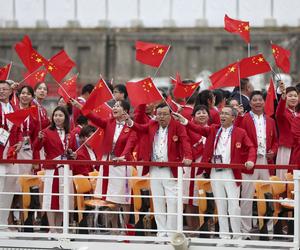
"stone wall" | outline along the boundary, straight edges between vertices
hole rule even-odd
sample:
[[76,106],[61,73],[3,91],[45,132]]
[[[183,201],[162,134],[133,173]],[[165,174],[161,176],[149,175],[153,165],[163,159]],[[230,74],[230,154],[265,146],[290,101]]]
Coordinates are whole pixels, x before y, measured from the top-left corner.
[[[10,61],[14,62],[11,78],[21,81],[24,68],[13,48],[14,44],[22,39],[25,34],[29,35],[35,48],[45,57],[49,58],[63,48],[77,64],[77,68],[73,72],[80,72],[80,83],[96,82],[100,74],[109,79],[114,78],[115,83],[124,82],[132,78],[153,75],[156,69],[139,63],[135,59],[135,49],[134,44],[136,40],[148,41],[173,45],[157,76],[165,76],[174,75],[178,70],[184,78],[193,78],[203,70],[215,71],[237,60],[247,56],[247,45],[236,35],[230,34],[219,28],[154,29],[6,29],[2,28],[0,32],[0,66]],[[274,65],[270,47],[270,39],[275,43],[290,46],[292,52],[291,59],[291,74],[295,80],[299,81],[300,57],[300,28],[286,28],[269,29],[254,29],[251,33],[251,55],[262,52],[269,61]]]

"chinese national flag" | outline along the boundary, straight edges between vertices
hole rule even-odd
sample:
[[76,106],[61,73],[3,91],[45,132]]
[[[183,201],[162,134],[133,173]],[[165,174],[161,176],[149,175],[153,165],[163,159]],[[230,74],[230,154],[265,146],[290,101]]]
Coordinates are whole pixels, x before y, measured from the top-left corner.
[[11,67],[11,63],[4,66],[5,67],[0,68],[0,80],[7,80],[9,76],[9,74]]
[[211,89],[215,89],[223,87],[228,87],[239,86],[240,83],[239,78],[238,69],[239,65],[237,61],[236,63],[231,64],[220,70],[216,72],[211,75],[210,76],[211,83],[212,85]]
[[175,98],[183,98],[190,97],[194,92],[197,88],[201,82],[187,84],[182,82],[180,76],[178,72],[176,75],[176,80],[173,80],[172,78],[172,83],[176,84],[175,85],[173,93]]
[[61,84],[61,85],[58,89],[58,94],[64,99],[67,104],[71,98],[75,99],[77,96],[77,92],[76,83],[78,75],[77,73],[76,75],[75,75]]
[[64,50],[62,50],[59,52],[51,58],[48,62],[46,66],[46,68],[48,71],[57,82],[60,82],[69,72],[76,64],[72,61]]
[[151,78],[149,77],[137,82],[128,82],[126,83],[126,87],[130,101],[131,105],[135,107],[141,104],[148,104],[162,99],[162,97],[160,93],[154,84]]
[[288,74],[290,71],[290,59],[289,61],[290,55],[290,51],[283,48],[277,45],[273,44],[272,45],[272,53],[274,57],[276,64],[283,72]]
[[106,103],[104,103],[102,104],[98,107],[93,110],[97,115],[101,116],[101,118],[106,119],[107,119],[111,118],[112,114],[112,108]]
[[47,76],[47,71],[44,69],[40,70],[39,70],[33,73],[27,72],[24,76],[25,80],[24,81],[32,87],[34,88],[37,83],[44,82],[45,80],[46,74]]
[[26,35],[25,35],[22,41],[17,43],[15,46],[15,49],[19,57],[29,72],[33,72],[42,66],[47,64],[47,60],[43,57],[34,49],[33,50],[32,44],[30,38]]
[[96,85],[90,95],[86,102],[81,111],[84,114],[82,115],[86,115],[93,110],[97,108],[101,105],[107,101],[111,100],[113,97],[112,93],[108,87],[105,81],[101,78]]
[[32,111],[31,107],[30,108],[24,109],[17,110],[11,113],[5,115],[6,119],[7,119],[12,122],[15,126],[20,127],[20,126],[29,115],[31,115]]
[[274,101],[276,100],[276,96],[274,84],[272,78],[270,78],[270,82],[269,87],[267,93],[265,104],[265,114],[269,116],[272,116],[274,113]]
[[150,66],[154,67],[158,67],[161,65],[162,61],[164,58],[170,47],[170,45],[166,45],[150,43],[140,41],[136,41],[135,48],[136,46],[136,60],[144,64],[150,65]]
[[265,73],[271,71],[270,65],[269,64],[264,58],[262,54],[259,54],[254,56],[245,58],[241,60],[239,64],[240,68],[240,77],[243,78],[244,78],[258,74]]
[[225,27],[224,28],[226,31],[240,35],[243,40],[247,43],[250,43],[250,29],[249,22],[237,20],[231,18],[226,15],[225,15],[224,19],[224,23]]
[[101,160],[103,151],[102,150],[102,146],[104,134],[104,130],[100,128],[98,128],[90,138],[89,138],[87,143],[89,144],[89,145],[93,150],[97,158],[97,160]]

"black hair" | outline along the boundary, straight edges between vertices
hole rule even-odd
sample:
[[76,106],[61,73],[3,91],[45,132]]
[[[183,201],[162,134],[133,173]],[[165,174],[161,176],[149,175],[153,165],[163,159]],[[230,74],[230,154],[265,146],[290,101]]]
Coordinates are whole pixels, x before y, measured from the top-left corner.
[[292,86],[290,86],[286,88],[286,94],[288,94],[290,92],[295,91],[298,95],[299,92],[296,87]]
[[208,114],[209,118],[210,116],[209,108],[205,105],[198,105],[194,107],[193,111],[192,116],[196,116],[194,115],[200,110],[205,110]]
[[47,91],[48,93],[49,91],[47,84],[45,82],[41,82],[37,84],[36,84],[34,88],[34,91],[36,91],[41,84],[45,84]]
[[124,94],[124,99],[127,99],[128,94],[126,89],[125,85],[121,84],[118,84],[114,86],[113,89],[117,89],[119,92]]
[[2,83],[9,85],[7,86],[11,87],[10,83],[8,81],[4,80],[0,80],[0,84],[4,84]]
[[252,92],[249,98],[251,102],[252,98],[256,95],[260,95],[264,100],[264,96],[262,92],[263,91],[256,90]]
[[69,116],[68,112],[65,107],[59,106],[57,106],[54,110],[52,114],[50,128],[51,130],[55,130],[56,128],[56,126],[54,122],[54,115],[56,111],[60,111],[65,115],[64,126],[65,133],[69,133],[70,125]]
[[79,137],[83,138],[84,137],[89,137],[92,132],[93,134],[96,130],[96,127],[95,127],[91,125],[88,125],[84,126],[81,130],[79,134]]
[[89,94],[93,91],[94,87],[94,85],[92,84],[87,84],[83,86],[81,92],[82,95],[86,93],[90,93]]
[[125,112],[129,113],[130,109],[130,105],[128,101],[122,100],[118,101],[118,102],[122,108],[123,108]]
[[247,86],[247,85],[249,82],[249,78],[241,78],[240,81],[241,90],[246,90]]
[[199,105],[207,105],[205,106],[209,107],[209,103],[208,102],[209,100],[212,101],[214,96],[212,91],[210,90],[204,90],[200,92],[197,97],[195,104],[196,106]]
[[34,91],[32,87],[28,85],[24,85],[19,89],[17,91],[17,97],[19,98],[20,95],[23,89],[27,89],[29,93],[30,93],[33,98],[34,96]]
[[224,97],[223,94],[222,90],[218,89],[214,89],[216,90],[213,90],[213,93],[215,97],[215,106],[217,106],[222,102]]
[[88,119],[84,116],[83,115],[79,115],[76,121],[77,124],[80,125],[84,125],[88,124]]
[[170,111],[171,112],[170,108],[169,107],[166,102],[163,102],[159,104],[156,108],[156,110],[160,108],[168,107],[168,108]]

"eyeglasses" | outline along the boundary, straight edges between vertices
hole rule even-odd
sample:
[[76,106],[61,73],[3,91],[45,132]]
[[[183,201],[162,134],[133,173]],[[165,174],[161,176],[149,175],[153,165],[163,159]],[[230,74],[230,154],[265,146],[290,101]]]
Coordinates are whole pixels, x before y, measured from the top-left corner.
[[0,88],[0,91],[10,91],[10,89],[8,88]]
[[160,117],[165,117],[171,115],[168,113],[157,113],[157,116]]

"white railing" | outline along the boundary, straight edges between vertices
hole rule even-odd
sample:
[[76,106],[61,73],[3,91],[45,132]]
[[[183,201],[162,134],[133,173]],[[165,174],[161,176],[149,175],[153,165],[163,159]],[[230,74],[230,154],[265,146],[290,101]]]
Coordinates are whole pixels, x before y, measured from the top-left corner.
[[[130,241],[131,244],[144,244],[144,247],[150,248],[151,243],[170,243],[171,237],[157,237],[156,235],[160,230],[150,229],[127,228],[123,221],[120,227],[107,226],[108,222],[101,226],[98,225],[99,215],[104,219],[109,220],[109,216],[118,215],[121,219],[121,223],[124,215],[130,215],[132,218],[136,215],[144,215],[148,216],[161,215],[177,216],[177,228],[166,230],[162,230],[164,232],[184,234],[190,241],[190,247],[199,246],[203,246],[214,247],[221,244],[229,244],[233,248],[238,248],[242,246],[246,246],[253,249],[276,248],[281,249],[291,249],[298,250],[300,241],[299,230],[300,200],[299,191],[300,171],[294,171],[294,180],[281,182],[286,184],[294,184],[294,199],[284,201],[294,205],[294,209],[290,209],[291,216],[281,215],[283,216],[252,215],[248,216],[236,215],[220,215],[215,211],[212,213],[188,213],[184,212],[183,199],[208,200],[236,200],[237,198],[207,197],[196,197],[183,195],[183,181],[206,181],[208,179],[190,178],[184,178],[182,167],[177,167],[178,179],[171,178],[173,180],[177,180],[177,196],[167,196],[162,195],[158,196],[138,194],[122,195],[106,195],[112,197],[125,197],[146,199],[157,198],[177,199],[177,212],[173,213],[159,213],[155,211],[143,211],[136,212],[132,210],[128,212],[117,210],[100,210],[97,206],[92,210],[77,210],[69,208],[69,199],[83,196],[86,198],[94,198],[94,193],[85,194],[73,193],[69,193],[69,183],[70,179],[90,179],[94,178],[111,179],[116,179],[132,181],[137,180],[152,180],[149,176],[110,177],[76,176],[69,176],[69,166],[65,164],[63,175],[57,177],[63,180],[64,192],[56,195],[63,196],[64,209],[54,210],[43,210],[40,208],[31,209],[27,208],[0,208],[0,211],[31,212],[38,214],[49,212],[63,213],[63,225],[50,228],[61,229],[62,233],[43,233],[40,229],[49,229],[49,226],[35,225],[0,225],[0,228],[6,227],[11,228],[18,228],[18,232],[4,231],[0,229],[0,246],[15,247],[43,247],[48,248],[61,246],[70,249],[78,249],[78,241],[82,245],[89,245],[93,249],[100,246],[107,243],[111,244],[122,241]],[[212,223],[214,219],[222,217],[250,218],[254,220],[262,219],[283,221],[285,226],[294,221],[294,233],[290,235],[286,233],[281,234],[267,233],[262,233],[258,231],[253,231],[249,233],[239,233],[227,232],[226,235],[235,236],[249,236],[252,240],[234,239],[221,239],[216,237],[223,232],[211,231],[209,223],[208,230],[193,230],[184,228],[184,217],[199,218],[199,216],[203,216]],[[84,227],[76,225],[70,220],[70,216],[76,213],[82,213],[84,218],[89,217],[93,222]],[[270,199],[252,198],[248,199],[238,198],[238,201],[247,200],[252,200],[256,202],[269,202],[275,204],[284,202],[274,197]],[[33,195],[31,192],[0,192],[1,195],[15,194],[20,195]],[[252,181],[246,180],[239,180],[241,182],[279,183],[277,181],[259,180]],[[208,180],[219,182],[223,181],[228,182],[236,182],[237,180],[233,179],[210,179]],[[148,236],[125,235],[119,232],[132,233],[147,233]],[[19,178],[19,175],[9,174],[2,174],[0,177],[11,178]],[[37,193],[33,193],[40,197],[44,194],[42,189]],[[88,234],[79,234],[78,230],[87,230]],[[23,232],[29,228],[34,229],[33,233]],[[50,178],[51,176],[44,175],[39,177],[43,179]],[[22,177],[37,177],[36,175],[22,175]],[[34,240],[29,243],[24,243],[28,238]],[[260,240],[261,236],[271,240]],[[170,180],[170,178],[156,178],[163,180]],[[124,165],[124,162],[120,163],[112,163],[118,165]],[[154,165],[162,165],[162,163],[151,163]],[[202,236],[208,234],[208,238]],[[45,241],[45,239],[51,239],[51,241]],[[172,167],[176,166],[173,162]],[[90,162],[92,165],[96,162]]]

